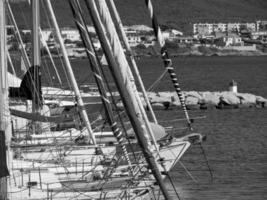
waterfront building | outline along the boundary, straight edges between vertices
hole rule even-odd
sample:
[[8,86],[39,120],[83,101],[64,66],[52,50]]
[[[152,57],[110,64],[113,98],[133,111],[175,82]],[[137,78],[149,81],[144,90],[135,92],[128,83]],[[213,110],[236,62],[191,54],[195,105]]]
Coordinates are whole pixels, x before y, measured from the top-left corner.
[[227,26],[227,31],[230,32],[240,32],[242,30],[246,30],[250,32],[252,31],[256,31],[256,23],[228,23]]
[[267,41],[267,30],[264,31],[264,30],[260,31],[251,32],[251,39],[259,40],[266,41]]
[[241,37],[236,34],[228,34],[225,36],[223,36],[223,41],[225,42],[225,46],[242,46],[244,45]]
[[212,33],[213,31],[213,24],[207,23],[196,23],[198,24],[193,24],[193,31],[194,35],[208,35]]
[[135,31],[141,33],[149,32],[153,32],[153,29],[151,27],[144,25],[134,25],[130,26],[124,26],[124,31]]
[[243,23],[237,22],[235,23],[201,23],[193,24],[193,31],[194,35],[198,35],[198,37],[202,37],[206,35],[210,35],[215,33],[216,32],[239,32],[242,30],[252,31],[256,31],[257,27],[256,23]]
[[63,40],[78,41],[80,41],[81,40],[79,32],[77,29],[69,28],[63,28],[59,31],[61,31],[61,33]]
[[216,23],[218,24],[213,24],[213,32],[227,32],[227,24],[225,23]]
[[267,30],[267,20],[259,20],[261,21],[256,21],[256,30],[259,31],[263,30]]
[[141,44],[141,40],[142,42],[141,37],[139,34],[135,33],[129,33],[128,31],[127,35],[128,41],[130,46],[136,46],[140,44]]
[[182,32],[174,29],[167,29],[163,31],[162,32],[162,36],[164,40],[174,41],[175,40],[180,36],[184,35],[183,34]]
[[194,42],[194,38],[190,36],[180,36],[177,38],[177,42],[181,44],[192,44]]

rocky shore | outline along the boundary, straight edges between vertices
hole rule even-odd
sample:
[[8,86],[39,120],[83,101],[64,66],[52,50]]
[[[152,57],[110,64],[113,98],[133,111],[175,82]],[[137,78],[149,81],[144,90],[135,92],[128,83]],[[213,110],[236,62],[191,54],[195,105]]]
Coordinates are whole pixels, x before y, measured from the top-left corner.
[[[212,92],[206,91],[202,92],[194,91],[183,92],[184,95],[185,103],[188,109],[223,109],[246,108],[253,108],[251,107],[265,108],[267,103],[267,99],[262,97],[247,93],[238,93],[225,91],[219,92]],[[181,106],[181,104],[176,93],[174,92],[149,92],[148,95],[150,101],[153,107],[163,108],[164,109],[168,109],[172,107],[177,107]],[[143,101],[143,102],[145,106],[145,102]]]

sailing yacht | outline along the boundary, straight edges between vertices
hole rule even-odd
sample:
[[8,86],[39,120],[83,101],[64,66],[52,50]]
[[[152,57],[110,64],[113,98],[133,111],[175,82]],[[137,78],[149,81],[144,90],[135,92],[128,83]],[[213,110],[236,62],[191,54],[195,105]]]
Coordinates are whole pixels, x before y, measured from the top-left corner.
[[[13,119],[13,124],[21,122],[23,116],[26,124],[31,122],[31,129],[20,131],[16,128],[13,132],[12,142],[8,144],[12,150],[12,161],[9,167],[9,176],[6,172],[2,177],[8,177],[8,183],[2,183],[8,188],[4,195],[6,199],[140,199],[151,199],[156,190],[160,190],[165,199],[171,199],[168,191],[164,183],[164,179],[170,179],[169,172],[181,158],[190,146],[192,144],[202,142],[202,135],[192,132],[191,122],[184,104],[184,110],[191,133],[179,139],[167,133],[164,127],[159,124],[152,109],[135,62],[125,36],[115,5],[113,1],[97,0],[99,1],[85,0],[86,7],[89,12],[102,46],[111,73],[114,79],[123,104],[128,121],[120,120],[120,115],[114,116],[115,103],[104,79],[101,62],[98,57],[87,29],[82,9],[78,0],[68,0],[72,13],[86,50],[91,69],[94,75],[105,112],[105,118],[110,127],[110,131],[94,131],[84,107],[83,101],[69,61],[50,0],[44,1],[60,45],[68,77],[71,81],[73,92],[76,98],[77,111],[75,115],[57,116],[49,116],[50,109],[44,111],[45,103],[42,98],[42,92],[39,77],[34,75],[36,71],[35,66],[40,66],[39,54],[35,52],[33,62],[33,67],[28,69],[17,93],[23,93],[27,100],[29,107],[34,106],[34,112],[30,113],[25,110],[21,111],[14,107],[10,109]],[[82,122],[79,127],[60,131],[51,131],[50,127],[51,123],[58,123],[67,118],[75,119],[78,115]],[[39,0],[34,0],[32,4],[34,28],[33,33],[34,43],[38,43],[39,27]],[[143,95],[150,112],[153,122],[149,121],[138,92],[136,82],[141,85]],[[23,81],[29,84],[25,86],[28,91],[32,98],[21,90]],[[130,56],[129,64],[121,43],[122,42]],[[5,0],[0,0],[0,6],[4,11]],[[1,24],[2,35],[4,35],[4,20]],[[180,93],[179,95],[182,106],[184,102]],[[1,45],[6,40],[2,36]],[[39,51],[37,44],[34,51]],[[121,42],[119,38],[125,38]],[[167,67],[171,68],[169,62]],[[174,79],[174,72],[171,72]]]

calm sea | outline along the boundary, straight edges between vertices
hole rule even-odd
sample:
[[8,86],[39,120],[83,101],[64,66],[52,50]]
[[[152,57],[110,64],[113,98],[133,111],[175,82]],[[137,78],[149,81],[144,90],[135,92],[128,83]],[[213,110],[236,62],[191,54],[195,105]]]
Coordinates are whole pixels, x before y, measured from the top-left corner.
[[[207,141],[203,145],[213,176],[211,177],[203,154],[201,148],[197,145],[190,148],[183,157],[182,159],[171,172],[172,177],[181,199],[186,200],[267,200],[267,109],[252,109],[217,110],[197,111],[190,111],[191,117],[207,117],[205,118],[196,120],[194,124],[195,131],[203,134],[207,136]],[[235,80],[238,84],[238,88],[239,92],[250,93],[260,95],[267,98],[267,57],[182,57],[173,59],[173,63],[176,69],[183,90],[210,91],[218,91],[227,90],[230,81]],[[163,71],[163,66],[161,60],[157,58],[143,58],[137,62],[146,87],[151,85]],[[76,77],[80,84],[85,84],[92,83],[93,81],[87,60],[72,60]],[[184,118],[180,110],[172,109],[174,110],[156,110],[160,121]],[[172,91],[172,86],[169,77],[165,77],[155,91]],[[182,122],[171,124],[177,127],[181,127]],[[183,135],[187,131],[181,130],[177,134]],[[60,69],[62,75],[65,72]],[[185,166],[188,172],[181,166]],[[167,183],[170,189],[171,191],[171,185]],[[64,79],[65,84],[68,81]]]

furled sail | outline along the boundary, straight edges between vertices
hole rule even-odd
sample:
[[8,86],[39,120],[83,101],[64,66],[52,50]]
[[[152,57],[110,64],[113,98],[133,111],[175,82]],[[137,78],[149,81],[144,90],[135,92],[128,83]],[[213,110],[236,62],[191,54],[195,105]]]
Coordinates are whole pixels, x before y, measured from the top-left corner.
[[[42,98],[41,83],[41,78],[36,78],[35,74],[36,68],[40,68],[40,66],[32,66],[26,73],[24,76],[19,88],[14,87],[10,87],[9,90],[9,97],[14,98],[24,98],[28,100],[33,100],[35,95],[36,96],[39,98],[35,100],[38,104],[42,103]],[[40,74],[37,75],[40,76]]]

